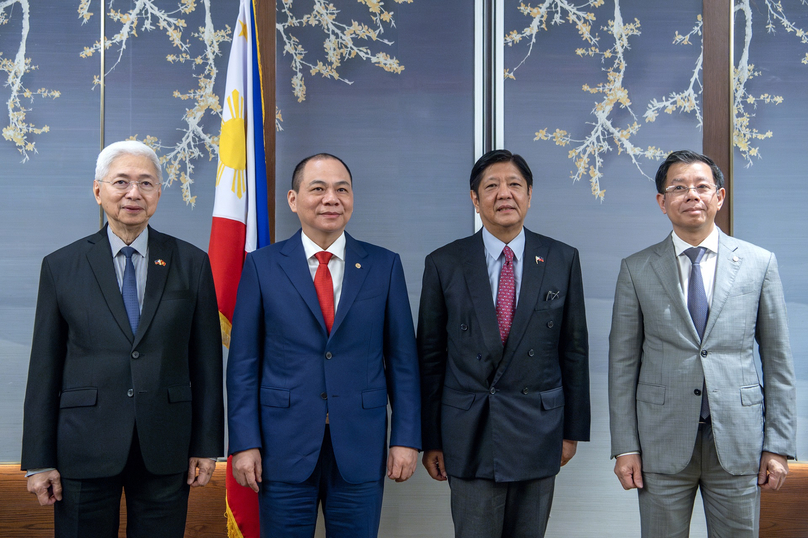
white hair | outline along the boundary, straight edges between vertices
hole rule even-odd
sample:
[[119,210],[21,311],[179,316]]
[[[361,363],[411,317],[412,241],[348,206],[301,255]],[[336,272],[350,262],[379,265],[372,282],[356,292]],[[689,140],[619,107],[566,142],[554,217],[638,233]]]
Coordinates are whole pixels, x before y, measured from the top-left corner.
[[156,169],[158,182],[162,183],[162,171],[160,161],[153,149],[141,142],[134,140],[126,140],[113,143],[104,148],[98,156],[95,171],[95,180],[103,180],[107,175],[114,160],[123,155],[132,155],[143,156],[149,158]]

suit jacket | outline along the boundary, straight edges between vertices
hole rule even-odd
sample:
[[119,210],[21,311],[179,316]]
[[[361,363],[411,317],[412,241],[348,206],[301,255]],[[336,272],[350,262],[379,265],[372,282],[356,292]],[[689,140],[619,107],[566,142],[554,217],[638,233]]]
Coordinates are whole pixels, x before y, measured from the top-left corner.
[[588,441],[590,424],[588,342],[580,264],[577,249],[525,229],[525,246],[520,293],[507,345],[502,347],[481,232],[438,249],[426,258],[418,326],[418,342],[421,371],[424,449],[442,449],[448,475],[463,478],[477,477],[505,481],[536,479],[556,475],[560,467],[562,439]]
[[[721,466],[733,475],[758,473],[761,450],[794,457],[796,421],[794,371],[789,343],[785,302],[774,254],[720,232],[713,299],[701,343],[687,308],[671,237],[622,261],[615,296],[609,350],[609,389],[612,456],[637,450],[642,453],[643,471],[670,474],[681,472],[690,461],[697,433],[701,404],[701,389],[706,382],[716,449]],[[758,341],[763,379],[757,373],[753,342]]]
[[207,254],[189,244],[149,228],[148,275],[138,334],[132,334],[114,267],[106,227],[43,258],[24,411],[22,470],[55,467],[64,477],[82,479],[116,476],[124,469],[136,429],[146,469],[155,474],[172,474],[187,471],[189,457],[217,457],[223,454],[223,416],[221,338],[214,286]]
[[343,478],[350,483],[377,481],[384,475],[386,463],[388,396],[392,407],[390,444],[420,449],[420,396],[413,324],[400,257],[388,250],[355,240],[346,233],[345,272],[332,330],[327,332],[299,232],[290,238],[248,254],[239,285],[227,370],[227,386],[230,454],[257,447],[262,451],[264,479],[296,483],[306,480],[315,468],[324,436],[326,416],[328,412],[334,455]]

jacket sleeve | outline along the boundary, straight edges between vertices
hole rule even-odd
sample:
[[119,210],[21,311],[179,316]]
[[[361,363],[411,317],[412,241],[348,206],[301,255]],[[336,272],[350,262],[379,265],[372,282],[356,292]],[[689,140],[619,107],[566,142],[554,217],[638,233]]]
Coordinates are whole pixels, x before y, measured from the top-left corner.
[[192,434],[189,455],[195,457],[218,457],[224,454],[224,422],[222,346],[221,333],[215,289],[209,260],[206,254],[201,264],[198,278],[197,301],[193,319],[189,343],[189,354],[193,409]]
[[776,258],[771,254],[764,279],[758,307],[755,337],[759,346],[764,383],[765,424],[763,450],[796,459],[796,411],[795,378],[793,362],[789,339],[788,325],[785,301]]
[[559,342],[559,354],[565,400],[564,419],[564,439],[579,441],[589,441],[591,420],[589,384],[589,349],[580,259],[576,249],[570,267],[567,297]]
[[417,449],[421,449],[421,422],[419,376],[419,371],[413,323],[403,269],[399,256],[395,254],[390,279],[389,294],[387,298],[384,331],[384,352],[389,397],[392,409],[391,420],[390,446],[405,446]]
[[57,424],[59,408],[59,392],[61,387],[63,368],[66,355],[68,326],[59,309],[57,293],[48,257],[42,263],[38,294],[24,408],[23,433],[21,465],[22,470],[41,468],[55,468],[57,463],[56,448]]
[[424,450],[435,450],[442,449],[441,430],[441,403],[448,353],[447,349],[448,341],[446,329],[448,313],[440,280],[440,275],[431,255],[425,261],[417,329],[417,337],[421,382],[421,410],[422,436]]
[[640,446],[636,410],[636,390],[640,367],[644,335],[643,316],[630,271],[624,259],[621,265],[616,287],[609,341],[609,364],[608,385],[611,439],[611,457],[630,452],[640,452]]
[[229,454],[253,448],[262,448],[260,421],[259,389],[260,385],[264,334],[264,314],[262,304],[262,293],[252,252],[246,258],[239,285],[234,313],[226,375],[229,443],[228,450]]

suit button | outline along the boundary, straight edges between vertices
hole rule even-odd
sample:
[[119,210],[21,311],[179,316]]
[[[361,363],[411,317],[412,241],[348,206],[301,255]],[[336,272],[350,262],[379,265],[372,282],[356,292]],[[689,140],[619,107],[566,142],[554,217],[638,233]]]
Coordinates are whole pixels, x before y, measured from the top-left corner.
[[327,359],[331,359],[332,357],[333,356],[331,352],[326,352],[325,354],[325,358]]
[[494,395],[496,392],[497,391],[495,387],[491,387],[489,393],[490,391],[490,394]]
[[129,389],[127,392],[127,396],[131,398],[134,394],[134,390],[133,389]]
[[478,353],[476,358],[477,358],[478,361],[482,359],[482,354]]
[[529,391],[527,387],[523,388],[521,392],[523,393],[521,394],[527,395]]
[[131,355],[132,358],[134,359],[138,359],[140,355],[138,351],[133,351]]
[[468,326],[464,323],[460,325],[460,329],[463,331],[467,331],[468,330]]
[[532,349],[531,348],[528,352],[528,356],[533,357],[535,354],[534,350]]
[[701,354],[702,357],[706,357],[708,355],[708,351],[706,350],[702,350],[700,354]]
[[702,394],[701,393],[700,389],[694,389],[694,394],[698,396]]
[[322,400],[327,400],[327,395],[324,391],[320,396]]
[[548,328],[553,328],[554,324],[554,323],[552,320],[548,322],[547,325]]

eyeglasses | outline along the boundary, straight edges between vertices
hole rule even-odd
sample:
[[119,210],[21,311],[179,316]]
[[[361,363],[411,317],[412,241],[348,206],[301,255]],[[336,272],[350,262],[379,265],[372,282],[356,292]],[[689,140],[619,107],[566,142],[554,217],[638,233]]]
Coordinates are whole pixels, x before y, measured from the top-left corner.
[[692,189],[700,198],[705,199],[710,198],[716,191],[716,186],[708,184],[701,184],[694,186],[674,185],[670,186],[665,189],[665,194],[670,195],[675,198],[680,198],[686,196]]
[[154,191],[158,188],[159,184],[151,180],[135,180],[129,181],[121,179],[111,181],[103,180],[95,180],[101,183],[107,183],[115,190],[123,192],[128,191],[134,184],[143,193],[149,193]]

